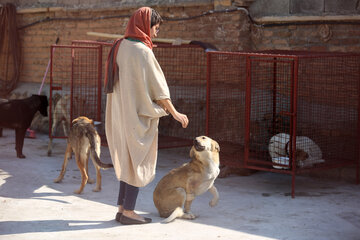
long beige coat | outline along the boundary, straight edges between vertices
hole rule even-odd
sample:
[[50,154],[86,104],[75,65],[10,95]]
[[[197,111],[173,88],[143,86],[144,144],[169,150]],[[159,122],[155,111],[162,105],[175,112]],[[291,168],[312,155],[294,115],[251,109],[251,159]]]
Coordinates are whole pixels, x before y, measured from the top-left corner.
[[114,89],[113,93],[107,95],[105,126],[107,140],[116,175],[118,179],[134,186],[141,187],[146,185],[154,179],[157,159],[158,137],[158,123],[160,117],[167,115],[165,111],[153,101],[161,99],[170,99],[169,89],[163,73],[151,49],[150,49],[140,42],[135,42],[124,39],[121,43],[118,52],[116,61],[119,67],[119,82],[114,83]]

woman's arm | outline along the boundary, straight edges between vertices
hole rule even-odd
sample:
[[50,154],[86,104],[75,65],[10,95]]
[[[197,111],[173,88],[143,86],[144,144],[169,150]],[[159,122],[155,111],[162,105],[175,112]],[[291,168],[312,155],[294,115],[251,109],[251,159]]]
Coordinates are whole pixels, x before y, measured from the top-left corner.
[[173,105],[170,99],[160,99],[162,100],[157,100],[156,103],[162,107],[165,111],[170,113],[173,117],[173,118],[181,123],[183,128],[186,128],[189,122],[189,121],[186,115],[178,112]]

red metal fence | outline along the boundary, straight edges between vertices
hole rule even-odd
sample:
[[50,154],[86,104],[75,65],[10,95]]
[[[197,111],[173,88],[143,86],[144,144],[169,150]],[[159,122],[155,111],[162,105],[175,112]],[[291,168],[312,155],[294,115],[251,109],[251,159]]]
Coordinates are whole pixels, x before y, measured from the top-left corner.
[[183,129],[180,124],[170,116],[161,118],[159,124],[159,148],[186,146],[192,145],[192,140],[197,136],[205,134],[206,104],[206,53],[204,48],[196,44],[188,44],[176,46],[168,44],[160,44],[154,49],[154,53],[165,75],[170,91],[172,102],[178,111],[184,113],[188,116],[190,123],[187,129]]
[[[221,147],[221,161],[223,165],[284,173],[292,175],[292,196],[294,196],[296,174],[304,172],[353,165],[357,167],[357,181],[359,181],[360,91],[360,58],[360,54],[298,52],[294,51],[270,51],[259,53],[229,52],[208,52],[198,44],[191,44],[176,46],[160,43],[153,51],[163,70],[169,86],[172,100],[178,111],[185,113],[189,117],[190,123],[188,129],[182,129],[179,123],[169,116],[161,119],[159,125],[159,148],[186,146],[191,144],[194,137],[206,134],[219,142]],[[72,46],[52,46],[52,52],[50,104],[55,108],[52,99],[56,93],[61,96],[70,95],[68,104],[65,104],[69,120],[82,115],[104,123],[105,110],[106,94],[102,91],[105,63],[111,44],[102,42],[86,41],[73,41]],[[100,134],[105,141],[104,124],[98,127]],[[64,136],[50,130],[50,138]],[[50,111],[50,126],[54,117]]]
[[67,137],[64,128],[60,127],[62,125],[68,128],[71,120],[79,116],[83,115],[100,122],[101,114],[100,100],[101,98],[101,47],[97,46],[76,46],[54,45],[51,48],[50,88],[49,129],[49,137]]
[[[187,115],[191,123],[186,130],[180,127],[182,126],[170,116],[161,118],[159,125],[159,148],[164,148],[186,146],[191,145],[194,137],[205,133],[206,101],[206,53],[204,48],[198,44],[185,44],[178,46],[174,46],[170,44],[159,44],[153,50],[155,55],[161,66],[166,78],[170,89],[171,99],[177,110]],[[107,55],[112,45],[111,43],[82,40],[77,40],[72,42],[72,46],[53,46],[55,55],[53,58],[51,71],[52,75],[50,95],[60,94],[61,96],[72,93],[71,98],[67,105],[69,119],[72,119],[80,115],[84,115],[92,118],[102,123],[98,128],[99,133],[102,137],[103,142],[106,139],[104,127],[105,117],[106,95],[102,90]],[[93,56],[86,55],[79,61],[74,61],[73,57],[70,53],[75,52],[78,60],[80,60],[80,49],[84,49],[83,51],[91,52],[96,51]],[[88,99],[94,92],[98,93],[96,102],[91,102],[87,101],[83,103],[78,101]],[[50,137],[59,137],[63,136],[62,131],[50,131]],[[70,106],[87,106],[81,111],[76,111]],[[100,79],[100,84],[91,84],[93,78]],[[93,75],[87,79],[80,76],[80,72],[86,76],[90,74]],[[97,115],[92,115],[93,109],[96,109]],[[65,77],[60,77],[59,74],[66,75]],[[70,107],[72,110],[70,115]],[[88,85],[85,83],[89,81]]]
[[236,167],[244,167],[243,156],[245,141],[245,110],[246,76],[246,55],[231,53],[221,54],[218,52],[209,52],[207,61],[208,63],[207,105],[207,115],[206,134],[219,142],[221,150],[221,164]]
[[[98,121],[102,124],[98,125],[97,126],[97,130],[104,144],[106,143],[105,128],[105,119],[106,99],[106,95],[102,89],[104,85],[105,65],[107,57],[112,45],[111,43],[95,41],[83,40],[76,40],[72,41],[72,46],[89,46],[101,48],[99,53],[100,57],[99,61],[99,65],[101,77],[101,84],[96,88],[99,92],[99,97],[100,95],[101,99],[98,103],[98,108],[100,112],[100,116],[97,121]],[[85,58],[84,61],[88,61]]]
[[293,175],[292,186],[292,196],[294,196],[294,185],[295,175],[303,172],[352,165],[357,166],[357,181],[359,181],[359,104],[360,54],[295,52],[285,51],[273,51],[261,53],[242,53],[208,52],[208,100],[207,135],[219,140],[221,148],[221,162],[227,165],[289,174]]

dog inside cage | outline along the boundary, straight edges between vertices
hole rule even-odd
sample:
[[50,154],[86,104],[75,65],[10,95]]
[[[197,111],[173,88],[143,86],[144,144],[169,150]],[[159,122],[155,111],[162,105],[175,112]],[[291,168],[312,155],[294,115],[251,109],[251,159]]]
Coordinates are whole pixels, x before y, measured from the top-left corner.
[[[309,138],[305,136],[296,136],[295,152],[293,155],[295,158],[296,166],[300,168],[311,167],[317,164],[325,162],[322,156],[322,152],[320,148],[314,141]],[[289,134],[285,133],[280,133],[273,136],[270,140],[268,149],[273,163],[275,163],[274,168],[287,169],[291,168],[291,161],[288,160],[291,159],[291,138]]]

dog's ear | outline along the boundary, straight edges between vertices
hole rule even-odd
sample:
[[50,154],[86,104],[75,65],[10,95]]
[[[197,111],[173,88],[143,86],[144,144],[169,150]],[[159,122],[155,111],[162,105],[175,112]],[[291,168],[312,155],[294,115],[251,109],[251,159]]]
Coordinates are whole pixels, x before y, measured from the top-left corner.
[[191,146],[190,153],[190,157],[191,159],[195,159],[196,157],[195,151],[193,146],[192,148]]
[[211,146],[212,144],[212,149],[210,150],[220,152],[220,147],[218,143],[214,141],[213,140]]

